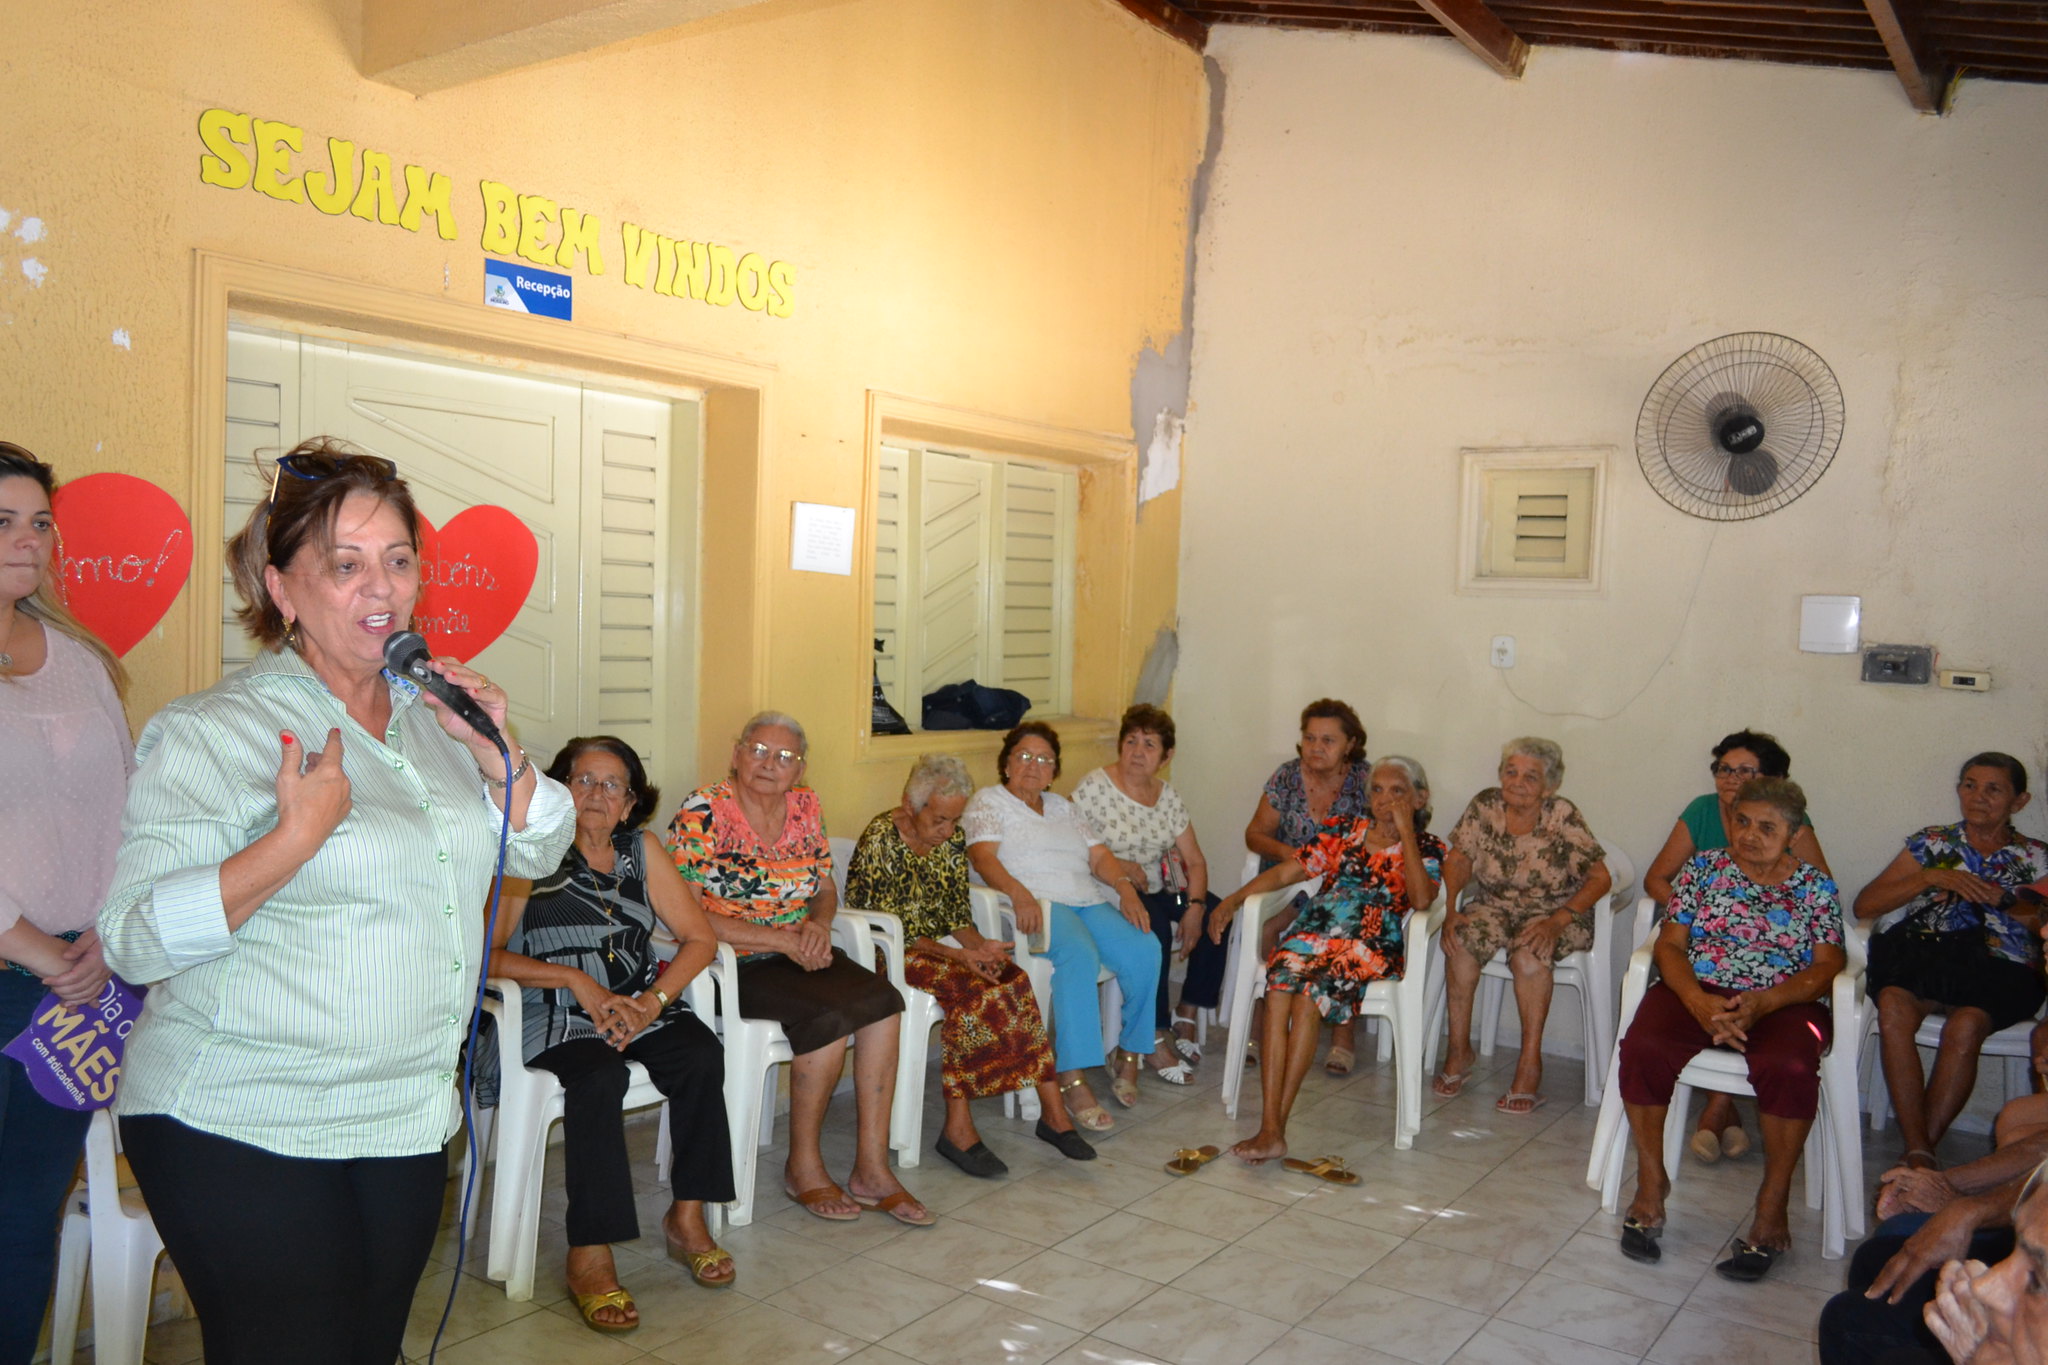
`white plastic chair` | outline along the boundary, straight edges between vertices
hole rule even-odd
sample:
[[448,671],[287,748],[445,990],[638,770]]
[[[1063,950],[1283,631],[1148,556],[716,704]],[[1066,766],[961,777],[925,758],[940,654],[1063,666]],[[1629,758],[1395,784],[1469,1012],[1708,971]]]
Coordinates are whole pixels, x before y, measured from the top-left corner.
[[[1818,1114],[1808,1137],[1804,1158],[1807,1205],[1823,1212],[1822,1252],[1825,1259],[1841,1259],[1849,1238],[1861,1238],[1867,1230],[1861,1188],[1862,1155],[1857,1094],[1857,1050],[1845,1041],[1860,1038],[1864,1022],[1864,942],[1853,925],[1844,934],[1848,962],[1831,983],[1830,1006],[1834,1021],[1833,1045],[1822,1057]],[[1664,1167],[1674,1186],[1680,1178],[1692,1090],[1697,1087],[1753,1097],[1743,1056],[1726,1048],[1705,1048],[1681,1072],[1668,1111],[1664,1135]],[[1587,1183],[1601,1193],[1603,1210],[1612,1214],[1620,1209],[1620,1192],[1633,1144],[1619,1088],[1619,1046],[1612,1056],[1588,1166]],[[1654,975],[1654,942],[1646,942],[1632,955],[1622,990],[1621,1035],[1625,1033]]]
[[[523,1017],[521,987],[507,978],[492,978],[488,984],[498,995],[486,995],[483,1008],[496,1019],[501,1086],[494,1124],[479,1117],[478,1151],[482,1152],[486,1133],[495,1126],[495,1169],[486,1275],[504,1283],[507,1299],[524,1302],[532,1299],[547,1141],[551,1126],[563,1116],[565,1091],[554,1074],[522,1063]],[[628,1062],[629,1085],[621,1106],[625,1111],[660,1105],[657,1174],[665,1179],[668,1168],[666,1102],[641,1063]],[[684,991],[684,998],[700,1019],[710,1021],[715,1013],[709,973],[701,973]],[[712,1230],[717,1231],[718,1205],[705,1209]]]
[[890,1125],[892,1148],[897,1151],[899,1167],[914,1167],[919,1164],[924,1117],[924,1093],[933,1029],[942,1022],[943,1012],[935,997],[906,983],[905,974],[907,935],[898,916],[864,907],[849,907],[846,897],[846,875],[855,846],[854,840],[832,837],[830,841],[835,881],[843,910],[852,909],[860,920],[848,926],[867,941],[861,952],[848,951],[860,965],[872,965],[878,948],[884,956],[885,974],[906,1003],[899,1044],[899,1064]]
[[[1395,1146],[1403,1151],[1412,1147],[1420,1127],[1423,1071],[1424,1019],[1428,955],[1435,953],[1443,916],[1441,897],[1423,912],[1405,912],[1404,937],[1408,969],[1401,980],[1372,982],[1362,990],[1357,1016],[1384,1020],[1396,1070],[1397,1111]],[[1246,1060],[1252,1000],[1264,993],[1265,979],[1259,952],[1262,923],[1304,891],[1313,895],[1320,886],[1320,878],[1247,898],[1241,907],[1233,955],[1238,961],[1230,1002],[1231,1016],[1222,1093],[1227,1112],[1236,1117]]]
[[[2039,1018],[2025,1020],[1989,1035],[1981,1050],[1981,1057],[2003,1059],[2004,1102],[2032,1092],[2031,1034]],[[1885,1131],[1893,1111],[1877,1048],[1873,1044],[1881,1029],[1875,1000],[1868,1001],[1868,1021],[1861,1039],[1863,1067],[1868,1069],[1867,1105],[1871,1132]],[[1916,1032],[1915,1043],[1919,1048],[1938,1049],[1947,1016],[1943,1014],[1928,1015]]]
[[[1585,1106],[1600,1105],[1608,1058],[1616,1042],[1616,996],[1610,973],[1616,929],[1613,909],[1617,894],[1625,895],[1635,879],[1633,862],[1619,849],[1609,849],[1606,857],[1613,888],[1595,903],[1592,913],[1594,932],[1591,950],[1570,953],[1553,966],[1554,986],[1572,989],[1579,997],[1583,1037]],[[1512,987],[1513,973],[1505,948],[1483,964],[1478,989],[1478,1049],[1483,1057],[1495,1055],[1503,1004]],[[1448,1012],[1447,966],[1440,952],[1429,960],[1429,999],[1425,1064],[1434,1075],[1439,1042]]]
[[163,1246],[138,1190],[120,1190],[116,1157],[118,1137],[110,1109],[94,1111],[85,1142],[86,1180],[67,1197],[61,1233],[51,1325],[51,1365],[71,1365],[88,1264],[93,1286],[94,1360],[109,1365],[142,1365],[156,1262]]

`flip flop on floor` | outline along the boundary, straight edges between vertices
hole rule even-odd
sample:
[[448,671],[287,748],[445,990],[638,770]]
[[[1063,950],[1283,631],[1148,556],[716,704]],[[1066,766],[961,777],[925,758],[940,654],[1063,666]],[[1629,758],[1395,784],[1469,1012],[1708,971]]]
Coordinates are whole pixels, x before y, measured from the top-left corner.
[[901,1190],[878,1199],[855,1194],[848,1196],[863,1208],[885,1213],[900,1223],[914,1227],[929,1227],[935,1225],[936,1218],[908,1192]]
[[1312,1160],[1291,1157],[1283,1159],[1283,1167],[1290,1171],[1311,1175],[1329,1182],[1347,1186],[1359,1184],[1359,1175],[1349,1171],[1343,1159],[1333,1156],[1325,1156]]
[[1499,1098],[1496,1103],[1496,1111],[1511,1116],[1526,1116],[1534,1114],[1548,1103],[1548,1097],[1537,1093],[1510,1091]]
[[1191,1175],[1202,1166],[1220,1156],[1220,1149],[1212,1144],[1195,1149],[1179,1149],[1165,1165],[1166,1172],[1178,1176]]
[[1469,1068],[1467,1072],[1454,1074],[1447,1071],[1439,1072],[1430,1084],[1432,1092],[1437,1098],[1450,1099],[1458,1097],[1471,1074]]
[[1659,1262],[1661,1258],[1661,1248],[1658,1240],[1663,1230],[1662,1225],[1649,1225],[1631,1217],[1624,1220],[1620,1241],[1620,1248],[1625,1256],[1635,1261],[1652,1264]]
[[1731,1281],[1750,1283],[1761,1280],[1770,1270],[1778,1258],[1784,1254],[1784,1249],[1766,1247],[1736,1238],[1732,1244],[1733,1255],[1715,1265],[1717,1274]]
[[856,1221],[860,1216],[858,1212],[826,1212],[821,1207],[824,1203],[847,1199],[846,1192],[835,1184],[829,1182],[825,1185],[799,1192],[791,1191],[785,1186],[786,1195],[813,1215],[829,1221]]

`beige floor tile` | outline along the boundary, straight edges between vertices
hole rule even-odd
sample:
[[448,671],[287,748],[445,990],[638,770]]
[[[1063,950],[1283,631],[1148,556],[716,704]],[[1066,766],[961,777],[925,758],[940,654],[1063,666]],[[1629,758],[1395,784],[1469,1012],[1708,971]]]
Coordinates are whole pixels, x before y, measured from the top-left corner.
[[[444,1348],[546,1308],[545,1303],[508,1301],[501,1286],[465,1273],[440,1341]],[[409,1316],[403,1348],[408,1355],[427,1355],[446,1305],[452,1270],[430,1270],[417,1289]]]
[[1109,1215],[1111,1208],[1065,1191],[1052,1189],[1034,1179],[1011,1182],[1002,1189],[962,1207],[950,1216],[1040,1245],[1052,1245]]
[[1750,1284],[1735,1283],[1711,1272],[1703,1278],[1683,1307],[1774,1333],[1810,1341],[1815,1340],[1820,1310],[1832,1293],[1774,1277]]
[[1568,1338],[1497,1320],[1477,1332],[1451,1360],[1450,1365],[1633,1365],[1639,1358],[1633,1354],[1623,1354]]
[[1676,1311],[1675,1307],[1596,1286],[1563,1279],[1553,1275],[1538,1274],[1497,1313],[1500,1320],[1639,1357],[1653,1344]]
[[865,1257],[842,1262],[819,1274],[790,1286],[764,1300],[771,1306],[871,1341],[878,1341],[951,1301],[961,1291],[897,1268],[881,1265]]
[[1481,1314],[1496,1314],[1530,1278],[1530,1272],[1505,1263],[1412,1241],[1404,1243],[1364,1272],[1363,1278],[1368,1282]]
[[1810,1340],[1786,1336],[1688,1310],[1679,1311],[1643,1359],[1653,1365],[1728,1365],[1732,1361],[1747,1365],[1812,1365],[1817,1355]]
[[1342,1340],[1296,1328],[1289,1331],[1254,1359],[1253,1365],[1409,1365],[1399,1357],[1392,1356]]
[[194,1319],[182,1319],[152,1324],[146,1333],[144,1355],[148,1365],[191,1365],[202,1360],[203,1349],[198,1322]]
[[[641,1327],[630,1338],[643,1352],[701,1329],[706,1325],[748,1306],[751,1300],[736,1284],[733,1289],[710,1290],[696,1284],[682,1266],[671,1263],[646,1263],[640,1268],[620,1275],[622,1284],[633,1296],[641,1317]],[[548,1306],[547,1310],[572,1322],[581,1322],[572,1299],[566,1297]]]
[[1476,1213],[1453,1210],[1435,1219],[1415,1234],[1416,1241],[1501,1261],[1533,1271],[1545,1264],[1577,1231],[1571,1225],[1488,1211]]
[[1355,1278],[1403,1243],[1398,1236],[1366,1226],[1321,1216],[1314,1207],[1290,1209],[1234,1242],[1234,1246],[1299,1264]]
[[1282,1260],[1239,1244],[1227,1246],[1173,1282],[1174,1288],[1289,1324],[1299,1322],[1351,1281],[1352,1275]]
[[1049,1365],[1172,1365],[1158,1355],[1142,1350],[1136,1350],[1094,1337],[1088,1337],[1054,1357]]
[[1685,1302],[1708,1269],[1707,1263],[1668,1253],[1656,1264],[1637,1263],[1622,1255],[1615,1239],[1580,1231],[1542,1268],[1545,1273],[1565,1279],[1605,1288],[1677,1307]]
[[1120,1211],[1056,1245],[1055,1250],[1164,1284],[1178,1277],[1225,1245],[1222,1241]]
[[1083,1334],[1077,1330],[973,1295],[965,1295],[884,1339],[882,1346],[928,1365],[982,1365],[998,1360],[1007,1365],[1041,1365],[1079,1341]]
[[638,1333],[611,1335],[595,1333],[577,1321],[543,1310],[441,1350],[438,1359],[448,1365],[611,1365],[632,1360],[642,1355],[642,1348],[631,1340]]
[[647,1357],[683,1365],[699,1365],[712,1361],[771,1361],[779,1365],[825,1365],[845,1359],[868,1344],[862,1338],[756,1302],[689,1335],[655,1348]]
[[846,1255],[860,1254],[914,1230],[886,1216],[864,1215],[856,1221],[836,1222],[822,1219],[795,1204],[787,1204],[779,1210],[758,1217],[754,1226],[773,1227],[832,1248]]
[[849,1357],[844,1358],[846,1365],[919,1365],[914,1360],[880,1346],[869,1346]]
[[1269,1201],[1188,1180],[1179,1180],[1127,1205],[1126,1212],[1227,1241],[1244,1235],[1280,1213],[1279,1207]]
[[862,1259],[881,1263],[963,1291],[973,1287],[979,1280],[1002,1272],[1037,1253],[1038,1245],[962,1220],[947,1219],[932,1228],[892,1241],[874,1250]]
[[1051,1249],[982,1280],[970,1292],[998,1303],[1083,1331],[1091,1331],[1155,1291],[1155,1282]]
[[1176,1365],[1245,1365],[1287,1331],[1289,1324],[1166,1286],[1093,1332],[1097,1338],[1156,1354]]
[[1069,1162],[1040,1171],[1029,1180],[1033,1186],[1109,1208],[1121,1208],[1179,1178],[1164,1172],[1163,1163],[1178,1147],[1214,1140],[1207,1137],[1198,1142],[1174,1141],[1157,1150],[1134,1151],[1131,1156],[1105,1154],[1092,1163]]
[[1341,1339],[1423,1365],[1442,1365],[1488,1320],[1484,1316],[1360,1280],[1349,1285],[1299,1325],[1309,1331]]
[[809,1278],[851,1257],[850,1250],[823,1240],[815,1240],[758,1221],[744,1228],[727,1228],[718,1239],[734,1258],[739,1284],[750,1298],[764,1298],[794,1283]]

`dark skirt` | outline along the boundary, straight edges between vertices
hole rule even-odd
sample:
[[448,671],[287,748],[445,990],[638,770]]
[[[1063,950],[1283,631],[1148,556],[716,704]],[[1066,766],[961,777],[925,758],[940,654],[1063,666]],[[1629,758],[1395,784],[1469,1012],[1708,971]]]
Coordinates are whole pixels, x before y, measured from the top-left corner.
[[903,1011],[904,1000],[886,979],[853,963],[841,949],[834,948],[831,964],[809,972],[784,954],[768,954],[741,962],[738,971],[738,1004],[741,1017],[774,1021],[782,1026],[794,1054],[810,1053],[856,1032],[860,1028]]
[[1992,955],[1981,931],[1973,929],[1930,934],[1915,931],[1903,923],[1876,936],[1870,944],[1867,989],[1872,999],[1889,986],[1904,989],[1922,1000],[1935,1001],[1949,1010],[1975,1007],[1990,1015],[1994,1031],[2031,1019],[2039,1012],[2045,998],[2041,968]]

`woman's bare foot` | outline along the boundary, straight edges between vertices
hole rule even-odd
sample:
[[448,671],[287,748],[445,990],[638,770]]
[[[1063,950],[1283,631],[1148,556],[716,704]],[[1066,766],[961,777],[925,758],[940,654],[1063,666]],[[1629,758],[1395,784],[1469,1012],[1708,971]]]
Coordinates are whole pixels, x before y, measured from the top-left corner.
[[[605,1244],[571,1247],[567,1255],[565,1276],[570,1293],[579,1295],[600,1294],[621,1289],[611,1248]],[[639,1319],[637,1310],[629,1306],[607,1305],[593,1310],[592,1316],[596,1321],[619,1326],[637,1323]]]
[[1781,1208],[1771,1215],[1759,1208],[1752,1223],[1746,1240],[1752,1245],[1781,1252],[1791,1248],[1791,1236],[1786,1212]]
[[[786,1192],[792,1197],[816,1189],[835,1186],[835,1182],[820,1162],[814,1167],[807,1166],[801,1170],[792,1162],[786,1166],[784,1175]],[[828,1217],[858,1217],[860,1206],[842,1192],[838,1197],[816,1201],[814,1210]]]
[[1283,1135],[1262,1130],[1251,1138],[1242,1141],[1229,1148],[1231,1155],[1247,1165],[1257,1165],[1283,1157],[1287,1154],[1288,1148]]
[[1646,1227],[1662,1228],[1666,1215],[1666,1203],[1670,1188],[1670,1179],[1665,1175],[1655,1187],[1647,1183],[1639,1173],[1638,1190],[1625,1215]]
[[[876,1170],[858,1164],[845,1184],[849,1195],[872,1201],[884,1200],[893,1195],[909,1193],[884,1161]],[[902,1207],[912,1216],[897,1221],[916,1221],[919,1215],[929,1215],[929,1210],[911,1195],[910,1204]]]
[[1530,1095],[1540,1094],[1543,1072],[1540,1057],[1535,1060],[1523,1055],[1518,1061],[1509,1090],[1517,1094]]
[[1460,1042],[1454,1041],[1449,1045],[1442,1065],[1442,1074],[1449,1076],[1464,1077],[1469,1075],[1476,1065],[1477,1053],[1468,1040]]

